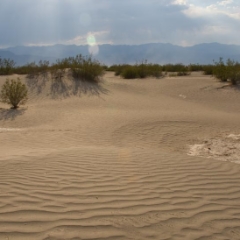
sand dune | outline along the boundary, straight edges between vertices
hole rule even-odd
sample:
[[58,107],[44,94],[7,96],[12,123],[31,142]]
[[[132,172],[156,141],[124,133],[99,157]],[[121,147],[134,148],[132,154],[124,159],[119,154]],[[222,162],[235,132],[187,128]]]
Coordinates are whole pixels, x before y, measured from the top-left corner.
[[[8,106],[0,103],[0,239],[28,240],[127,239],[145,239],[240,240],[240,180],[239,147],[240,91],[230,88],[221,88],[221,84],[213,78],[196,73],[186,77],[169,77],[162,79],[147,79],[125,80],[115,77],[113,73],[106,73],[101,83],[97,85],[78,83],[72,84],[67,77],[60,82],[52,82],[45,79],[30,82],[22,76],[22,80],[26,82],[31,90],[29,100],[26,105],[16,110],[10,110]],[[0,87],[3,83],[6,77],[0,76]]]

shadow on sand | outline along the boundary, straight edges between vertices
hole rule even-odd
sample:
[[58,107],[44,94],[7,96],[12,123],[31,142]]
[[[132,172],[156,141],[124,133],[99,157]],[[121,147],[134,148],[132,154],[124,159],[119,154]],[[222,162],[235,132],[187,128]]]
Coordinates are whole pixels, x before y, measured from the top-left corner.
[[23,115],[26,110],[25,108],[23,109],[1,109],[0,107],[0,121],[3,120],[13,120],[18,117],[18,116]]
[[32,90],[34,90],[38,93],[36,94],[40,94],[43,90],[47,83],[48,79],[48,74],[46,73],[40,73],[42,74],[33,75],[29,75],[27,78],[26,83],[28,87]]
[[235,84],[234,85],[229,82],[228,83],[224,83],[222,86],[218,87],[217,86],[217,90],[226,89],[232,89],[236,91],[240,91],[240,81]]
[[69,80],[67,80],[60,78],[62,79],[56,79],[51,82],[50,91],[50,96],[53,98],[65,97],[64,98],[72,96],[79,96],[79,97],[83,95],[95,96],[99,96],[103,94],[108,94],[109,90],[103,87],[101,82],[89,82],[81,80],[75,79],[71,79],[71,84],[69,84]]
[[36,91],[37,94],[40,94],[45,89],[48,84],[50,84],[50,90],[49,95],[53,98],[55,99],[60,98],[66,98],[71,96],[92,95],[99,96],[103,94],[108,94],[109,90],[108,90],[102,86],[102,81],[96,82],[91,82],[72,78],[68,75],[66,79],[62,74],[57,77],[52,78],[51,76],[44,74],[40,74],[38,75],[27,79],[26,83],[30,89]]

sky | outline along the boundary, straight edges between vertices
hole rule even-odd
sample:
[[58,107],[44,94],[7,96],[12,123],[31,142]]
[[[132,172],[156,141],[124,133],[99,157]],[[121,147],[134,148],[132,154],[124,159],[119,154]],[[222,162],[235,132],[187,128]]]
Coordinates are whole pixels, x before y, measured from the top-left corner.
[[0,0],[0,48],[4,48],[17,45],[34,46],[61,44],[88,45],[93,48],[101,44],[128,44],[130,45],[150,43],[170,43],[182,46],[191,46],[197,44],[215,42],[240,45],[240,0],[140,0]]

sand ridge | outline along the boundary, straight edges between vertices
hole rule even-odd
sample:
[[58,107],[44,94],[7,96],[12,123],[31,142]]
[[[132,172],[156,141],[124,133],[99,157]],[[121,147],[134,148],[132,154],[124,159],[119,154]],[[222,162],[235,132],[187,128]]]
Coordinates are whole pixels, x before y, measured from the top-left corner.
[[[239,107],[240,93],[233,89],[219,88],[220,84],[214,79],[195,72],[190,76],[158,79],[152,78],[147,79],[123,80],[111,73],[106,73],[98,86],[82,85],[73,88],[67,78],[62,86],[69,87],[61,90],[63,94],[52,94],[51,84],[47,81],[40,90],[33,85],[28,103],[16,111],[10,110],[5,104],[0,104],[0,137],[1,141],[0,164],[0,239],[26,240],[31,239],[57,240],[66,239],[178,239],[240,239],[240,165],[227,159],[221,161],[224,156],[209,155],[189,156],[189,147],[198,144],[210,144],[217,140],[224,142],[228,139],[230,148],[233,142],[239,144]],[[0,76],[0,87],[6,78]],[[23,77],[23,81],[29,81]]]

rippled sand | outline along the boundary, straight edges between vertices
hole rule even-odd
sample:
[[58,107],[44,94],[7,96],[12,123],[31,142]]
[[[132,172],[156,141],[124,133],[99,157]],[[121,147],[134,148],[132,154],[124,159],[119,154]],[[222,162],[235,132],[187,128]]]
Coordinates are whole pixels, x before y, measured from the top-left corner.
[[[239,152],[240,92],[231,88],[224,88],[213,78],[196,73],[186,77],[177,77],[158,79],[150,79],[123,80],[111,73],[106,73],[100,85],[82,84],[73,84],[67,78],[60,82],[26,80],[30,88],[30,97],[26,105],[16,110],[9,110],[7,105],[0,104],[0,239],[23,240],[138,239],[144,239],[240,240],[240,175]],[[6,77],[0,76],[0,87],[3,83]]]

